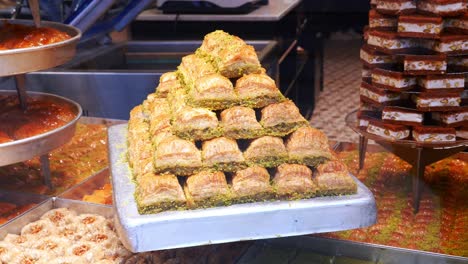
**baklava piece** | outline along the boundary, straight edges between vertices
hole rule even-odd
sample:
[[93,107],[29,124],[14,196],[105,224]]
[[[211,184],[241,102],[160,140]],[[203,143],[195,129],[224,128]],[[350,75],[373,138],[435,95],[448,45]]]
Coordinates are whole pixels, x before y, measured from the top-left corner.
[[413,129],[412,135],[414,139],[419,142],[431,143],[435,143],[452,142],[456,141],[456,132],[455,128],[446,127],[426,126],[418,126]]
[[232,179],[232,190],[234,198],[236,202],[246,202],[263,201],[271,199],[274,197],[273,187],[270,184],[270,176],[267,170],[263,167],[253,166],[236,172]]
[[332,160],[320,165],[317,168],[317,172],[314,178],[316,183],[318,187],[318,195],[338,195],[353,194],[357,192],[357,184],[350,175],[347,168],[342,162],[337,160]]
[[408,55],[404,56],[404,71],[406,74],[415,75],[440,74],[444,74],[447,69],[447,58],[445,54],[441,54],[439,55]]
[[457,110],[460,105],[461,99],[460,93],[447,92],[443,92],[435,93],[426,92],[418,94],[412,96],[412,100],[416,105],[417,109],[421,111],[450,111]]
[[463,74],[449,73],[450,74],[438,75],[428,75],[422,76],[418,79],[418,83],[422,90],[426,92],[462,92],[465,87],[465,78]]
[[236,104],[238,100],[236,95],[232,84],[230,80],[223,76],[219,74],[209,74],[211,75],[204,76],[196,80],[194,86],[190,89],[189,94],[189,102],[190,106],[207,108],[213,110],[219,110],[228,108]]
[[195,54],[191,54],[182,58],[181,64],[178,67],[178,73],[181,77],[186,88],[192,87],[197,79],[204,76],[212,74],[217,72],[216,68],[207,60],[201,56]]
[[233,172],[234,171],[245,168],[246,164],[243,155],[238,146],[235,140],[224,137],[219,137],[203,142],[202,147],[202,156],[203,166],[217,170]]
[[314,167],[323,162],[332,158],[332,155],[330,150],[327,136],[321,131],[317,129],[313,128],[309,126],[305,126],[300,128],[291,134],[286,142],[286,146],[289,156],[291,162],[303,164]]
[[457,110],[448,112],[431,112],[432,118],[434,120],[441,125],[447,127],[453,127],[468,126],[468,107],[461,107]]
[[317,186],[314,182],[312,178],[312,171],[308,167],[304,165],[292,164],[283,164],[278,167],[273,179],[273,186],[276,192],[277,198],[298,199],[306,199],[312,197],[316,194],[317,190]]
[[376,6],[376,10],[381,13],[391,15],[396,15],[408,13],[412,13],[412,12],[416,11],[416,1],[414,0],[377,0]]
[[212,171],[202,171],[187,178],[184,188],[184,190],[187,200],[189,206],[193,208],[203,208],[215,206],[227,205],[230,203],[231,199],[230,191],[224,173],[219,171],[216,172]]
[[176,72],[167,72],[163,74],[162,74],[160,78],[159,83],[156,89],[155,96],[161,98],[166,98],[169,93],[173,90],[180,89],[182,88]]
[[174,210],[184,208],[186,204],[185,196],[183,191],[176,176],[171,174],[161,174],[147,173],[137,179],[137,185],[135,193],[135,199],[138,206],[138,210],[140,214],[150,214],[168,210]]
[[264,107],[270,104],[275,103],[281,102],[285,100],[285,98],[276,86],[274,80],[265,74],[248,74],[238,79],[236,83],[235,90],[237,91],[241,104],[248,107],[252,107],[257,108]]
[[267,106],[261,110],[261,119],[260,123],[265,130],[265,134],[276,136],[284,136],[289,134],[294,131],[298,128],[304,126],[308,124],[307,120],[300,114],[299,110],[293,102],[288,100],[284,102],[271,104]]
[[152,101],[150,106],[149,121],[149,131],[152,136],[159,132],[170,127],[171,126],[170,122],[172,117],[168,101],[164,98],[157,98]]
[[179,175],[188,175],[192,174],[200,169],[202,165],[201,158],[201,154],[193,142],[179,138],[175,136],[167,138],[161,142],[156,149],[155,160],[155,165],[156,173],[162,173],[167,172]]
[[257,120],[256,115],[254,110],[250,108],[241,106],[235,106],[221,112],[221,126],[225,136],[236,139],[247,139],[256,138],[264,134],[263,132],[263,128]]
[[382,118],[385,122],[390,123],[404,125],[414,126],[421,125],[423,122],[424,118],[422,113],[416,110],[407,108],[399,107],[394,107],[388,106],[383,109]]
[[247,149],[244,153],[244,157],[250,165],[257,165],[269,168],[277,166],[285,162],[288,158],[288,154],[285,147],[282,139],[278,137],[264,136],[259,138],[252,141]]
[[222,75],[228,78],[238,78],[245,74],[254,73],[259,73],[265,70],[261,66],[256,53],[254,47],[246,44],[243,40],[236,36],[231,35],[221,30],[218,30],[206,35],[201,46],[197,51],[197,53],[209,58],[218,69]]
[[372,85],[375,87],[389,90],[399,92],[411,89],[415,87],[417,82],[415,77],[411,76],[404,75],[401,71],[386,70],[377,68],[372,71]]
[[390,124],[375,120],[371,120],[367,128],[367,132],[381,137],[384,138],[392,140],[398,140],[407,139],[410,135],[410,128],[406,126],[402,125]]
[[141,105],[139,105],[132,110],[130,116],[128,127],[128,134],[127,138],[128,142],[128,159],[130,167],[133,169],[133,177],[136,177],[142,174],[150,172],[153,170],[153,150],[152,148],[149,130],[149,126],[143,113]]
[[173,116],[177,115],[180,111],[186,107],[187,107],[187,103],[186,103],[188,95],[187,93],[188,92],[183,89],[177,89],[179,90],[174,90],[169,93],[167,99],[169,103],[171,110],[171,112]]
[[185,139],[196,140],[205,140],[213,138],[218,137],[222,134],[220,129],[218,126],[218,120],[216,114],[212,111],[202,108],[193,108],[187,106],[178,112],[175,116],[172,128],[175,135]]

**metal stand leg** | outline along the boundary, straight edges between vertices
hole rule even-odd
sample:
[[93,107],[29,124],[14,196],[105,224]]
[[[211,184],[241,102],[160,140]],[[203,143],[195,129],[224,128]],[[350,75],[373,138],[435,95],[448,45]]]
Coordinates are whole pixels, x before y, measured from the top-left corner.
[[23,74],[18,74],[20,75],[16,75],[15,78],[16,87],[20,103],[21,107],[21,108],[24,112],[27,108],[27,98],[26,94],[25,75]]
[[41,171],[43,178],[44,183],[48,188],[52,190],[53,188],[51,177],[50,166],[49,158],[48,154],[45,154],[40,156],[41,170]]
[[422,153],[423,149],[421,148],[417,148],[417,155],[416,162],[413,166],[414,170],[413,169],[412,186],[412,195],[413,209],[415,214],[418,213],[419,209],[420,202],[422,190],[422,182],[424,175],[425,168],[425,164],[422,160]]
[[368,140],[367,138],[361,135],[359,135],[359,170],[361,170],[364,166],[365,157],[367,148]]

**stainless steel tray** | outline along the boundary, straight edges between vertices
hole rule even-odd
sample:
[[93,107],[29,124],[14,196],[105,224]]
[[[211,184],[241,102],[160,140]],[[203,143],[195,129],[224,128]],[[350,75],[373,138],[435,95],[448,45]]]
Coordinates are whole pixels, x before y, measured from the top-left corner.
[[[75,56],[77,43],[81,36],[80,30],[74,27],[60,23],[43,21],[41,24],[45,27],[50,27],[67,33],[72,37],[69,39],[61,42],[35,47],[0,51],[0,76],[7,76],[14,75],[46,69],[55,67],[65,63]],[[23,25],[34,26],[33,20],[14,20],[0,19],[0,24],[7,22],[14,24],[19,24]]]
[[22,227],[31,222],[38,220],[43,214],[52,209],[65,207],[74,210],[79,213],[90,213],[102,215],[108,218],[113,217],[114,211],[112,207],[108,206],[95,204],[58,198],[52,198],[43,203],[36,207],[30,210],[21,217],[15,219],[0,227],[0,241],[9,233],[17,234],[20,233]]
[[[69,141],[75,133],[76,124],[82,113],[80,105],[66,98],[59,96],[50,94],[35,92],[28,92],[28,97],[41,98],[46,98],[54,101],[60,104],[68,104],[75,110],[75,118],[65,125],[63,126],[41,134],[26,138],[0,144],[0,166],[2,166],[30,159],[37,156],[47,153]],[[16,95],[16,91],[4,91],[0,90],[0,94],[5,95]]]
[[125,160],[127,125],[121,124],[109,128],[108,132],[110,163],[114,196],[114,203],[116,210],[116,227],[124,245],[133,252],[138,252],[237,241],[300,235],[351,229],[372,225],[376,220],[376,205],[372,194],[363,184],[356,180],[358,185],[358,194],[352,195],[329,197],[320,197],[306,200],[265,202],[235,205],[224,207],[183,211],[171,211],[150,215],[139,215],[134,198],[135,185],[132,181],[128,164]]
[[[258,263],[258,255],[266,248],[271,251],[280,251],[289,260],[284,262],[279,261],[274,263],[303,263],[305,262],[296,261],[302,253],[313,253],[328,256],[330,256],[330,263],[363,263],[359,260],[377,264],[410,263],[438,264],[440,263],[455,264],[468,263],[468,258],[454,256],[423,251],[371,244],[310,236],[284,238],[257,242],[245,253],[238,263]],[[352,262],[349,258],[357,259]]]

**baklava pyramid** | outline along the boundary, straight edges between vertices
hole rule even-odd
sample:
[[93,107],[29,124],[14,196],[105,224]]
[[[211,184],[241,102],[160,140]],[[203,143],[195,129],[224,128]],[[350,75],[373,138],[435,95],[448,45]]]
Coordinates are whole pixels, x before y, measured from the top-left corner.
[[333,159],[327,137],[320,131],[311,127],[293,102],[284,97],[272,78],[266,75],[253,48],[241,39],[219,30],[205,36],[202,46],[194,53],[184,57],[177,71],[162,74],[158,88],[143,103],[132,110],[128,128],[128,157],[136,187],[135,197],[140,214],[145,214],[178,209],[207,207],[279,199],[304,199],[319,195],[335,195],[356,193],[356,184],[343,165],[328,166],[326,175],[317,171],[318,167]]

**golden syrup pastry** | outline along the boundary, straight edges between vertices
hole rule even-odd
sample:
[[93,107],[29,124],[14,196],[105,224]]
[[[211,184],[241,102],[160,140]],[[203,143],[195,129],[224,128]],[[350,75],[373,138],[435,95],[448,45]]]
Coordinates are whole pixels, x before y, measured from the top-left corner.
[[261,119],[260,123],[264,128],[269,135],[284,136],[294,131],[301,126],[308,125],[307,120],[300,114],[299,110],[293,102],[289,100],[279,103],[270,104],[261,110]]
[[202,207],[218,205],[224,205],[229,202],[230,194],[229,188],[225,177],[224,173],[219,171],[202,171],[187,178],[184,188],[185,193],[189,206],[194,207]]
[[224,137],[219,137],[203,142],[202,147],[202,159],[204,167],[209,167],[213,168],[217,170],[228,171],[234,171],[245,167],[246,166],[244,157],[237,144],[235,140]]
[[257,165],[269,168],[278,166],[288,159],[288,155],[286,149],[281,138],[277,137],[268,136],[264,136],[259,138],[252,141],[244,153],[245,158],[250,165]]
[[155,168],[157,173],[168,172],[174,172],[178,175],[189,175],[200,168],[202,164],[201,159],[201,154],[200,152],[192,141],[185,140],[175,136],[173,136],[161,141],[156,150],[155,159]]
[[290,160],[294,162],[303,164],[314,167],[327,160],[331,159],[332,157],[328,141],[328,139],[324,133],[317,129],[313,128],[309,126],[301,127],[291,134],[286,142],[286,147],[288,151]]
[[337,160],[332,161],[328,161],[322,164],[317,167],[317,173],[315,177],[315,180],[318,186],[319,193],[322,195],[332,195],[349,194],[357,192],[357,184],[350,175],[346,166],[342,162]]
[[213,110],[218,110],[225,109],[237,103],[237,97],[234,91],[233,85],[229,79],[219,74],[211,74],[199,78],[195,81],[194,85],[189,91],[189,104],[196,107],[202,107]]
[[218,120],[216,115],[213,111],[203,108],[184,107],[175,117],[173,124],[173,132],[178,136],[185,139],[200,140],[204,140],[213,138],[219,136],[221,133],[218,127]]
[[304,165],[294,164],[283,164],[278,167],[273,179],[273,185],[276,190],[277,195],[280,197],[289,197],[293,199],[309,198],[316,194],[317,188],[316,184],[312,181],[312,171],[308,167]]
[[237,171],[233,176],[232,181],[232,191],[235,198],[240,202],[259,201],[271,199],[273,195],[273,190],[270,184],[270,176],[267,170],[262,167],[254,166],[241,170]]
[[264,133],[262,127],[258,121],[257,122],[255,111],[251,108],[240,106],[235,106],[221,112],[221,126],[226,136],[237,139],[242,139],[255,138],[260,136]]
[[284,101],[286,99],[284,97],[276,86],[275,81],[265,74],[247,74],[240,78],[236,81],[235,90],[238,93],[239,99],[244,106],[259,108],[264,107],[270,104]]

